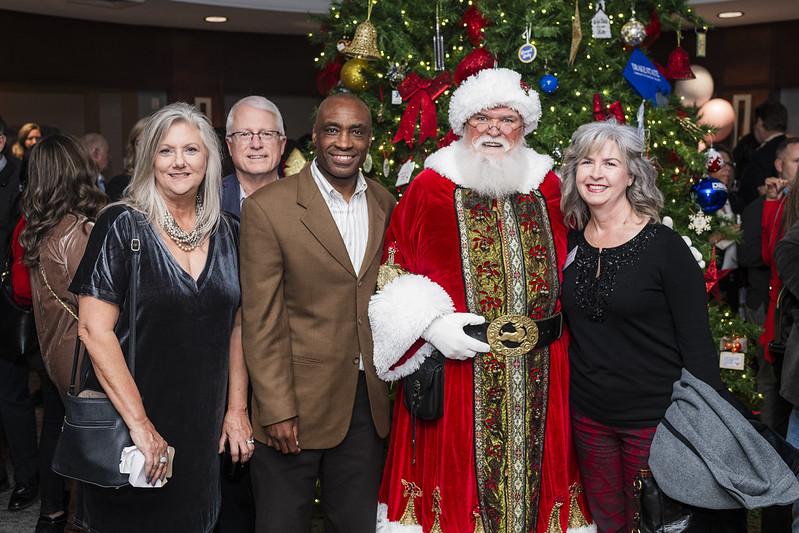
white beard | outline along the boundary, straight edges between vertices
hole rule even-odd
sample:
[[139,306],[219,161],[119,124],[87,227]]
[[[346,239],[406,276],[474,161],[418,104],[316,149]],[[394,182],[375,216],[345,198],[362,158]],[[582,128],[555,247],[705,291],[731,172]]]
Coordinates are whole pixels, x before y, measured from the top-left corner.
[[[456,147],[456,161],[460,184],[481,194],[493,197],[502,197],[521,192],[529,192],[524,189],[529,166],[525,152],[502,138],[492,138],[484,136],[474,140],[474,146],[470,147],[464,142],[454,142],[451,146]],[[485,140],[502,143],[506,151],[500,155],[486,155],[480,145]]]

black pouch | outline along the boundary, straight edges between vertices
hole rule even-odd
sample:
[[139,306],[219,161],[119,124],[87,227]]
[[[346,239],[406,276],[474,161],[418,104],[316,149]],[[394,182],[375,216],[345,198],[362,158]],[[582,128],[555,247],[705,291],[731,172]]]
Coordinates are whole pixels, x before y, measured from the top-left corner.
[[691,506],[672,499],[661,490],[649,469],[640,469],[635,477],[633,482],[636,507],[633,523],[632,533],[747,533],[747,518],[746,509],[712,510]]
[[426,421],[433,421],[441,418],[443,414],[445,357],[439,351],[434,349],[431,355],[425,359],[419,369],[407,376],[403,380],[405,406],[413,417]]

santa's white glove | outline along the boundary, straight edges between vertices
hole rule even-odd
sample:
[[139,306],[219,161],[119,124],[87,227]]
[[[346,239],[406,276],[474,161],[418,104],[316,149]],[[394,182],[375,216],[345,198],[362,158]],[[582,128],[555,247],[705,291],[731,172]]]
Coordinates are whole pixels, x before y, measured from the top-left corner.
[[[681,236],[683,240],[689,248],[695,260],[702,270],[705,268],[706,264],[702,257],[702,255],[695,246],[694,247],[690,238],[686,236]],[[673,230],[673,220],[671,217],[665,216],[662,220],[662,224]]]
[[453,313],[435,318],[423,333],[422,337],[442,353],[448,359],[463,360],[474,357],[478,353],[490,353],[490,346],[485,343],[471,337],[464,332],[464,326],[484,324],[485,317],[470,313]]

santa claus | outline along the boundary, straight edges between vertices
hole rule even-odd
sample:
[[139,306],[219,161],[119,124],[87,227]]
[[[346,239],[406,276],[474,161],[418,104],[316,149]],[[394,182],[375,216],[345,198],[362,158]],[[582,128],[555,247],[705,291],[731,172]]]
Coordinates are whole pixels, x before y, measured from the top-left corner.
[[412,415],[404,403],[407,384],[398,386],[388,458],[381,487],[378,531],[463,533],[480,532],[596,532],[586,519],[569,425],[567,332],[563,328],[559,299],[562,267],[566,258],[566,230],[560,212],[559,178],[551,171],[554,160],[527,147],[523,138],[537,127],[541,111],[538,95],[523,82],[519,73],[506,69],[483,70],[464,81],[451,98],[448,122],[461,139],[431,155],[395,209],[386,236],[385,263],[396,275],[372,297],[369,313],[374,339],[374,361],[379,377],[389,381],[419,375],[421,365],[432,357],[444,359],[443,408],[435,420],[423,420]]

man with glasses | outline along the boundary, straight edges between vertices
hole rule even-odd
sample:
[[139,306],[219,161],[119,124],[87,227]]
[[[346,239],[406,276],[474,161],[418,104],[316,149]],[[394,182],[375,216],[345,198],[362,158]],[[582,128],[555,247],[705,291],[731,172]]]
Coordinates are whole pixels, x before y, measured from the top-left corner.
[[[538,95],[523,82],[519,73],[506,69],[486,69],[465,80],[450,99],[449,120],[453,132],[463,138],[427,157],[424,170],[413,180],[394,211],[386,237],[383,269],[399,273],[370,300],[369,316],[374,338],[374,362],[379,377],[390,382],[410,375],[397,389],[389,451],[380,494],[379,520],[390,531],[410,531],[542,533],[580,527],[579,531],[594,531],[581,511],[578,469],[570,437],[568,407],[568,355],[559,302],[561,268],[567,263],[566,232],[560,210],[559,178],[551,171],[554,160],[527,147],[524,137],[536,129],[541,112]],[[431,357],[444,357],[443,416],[422,422],[409,413],[404,397],[427,378],[415,372]]]
[[223,178],[222,209],[240,217],[242,200],[261,187],[278,179],[278,168],[286,143],[285,131],[282,117],[276,105],[264,97],[258,96],[248,96],[235,103],[228,114],[226,126],[226,141],[232,160],[235,172]]

